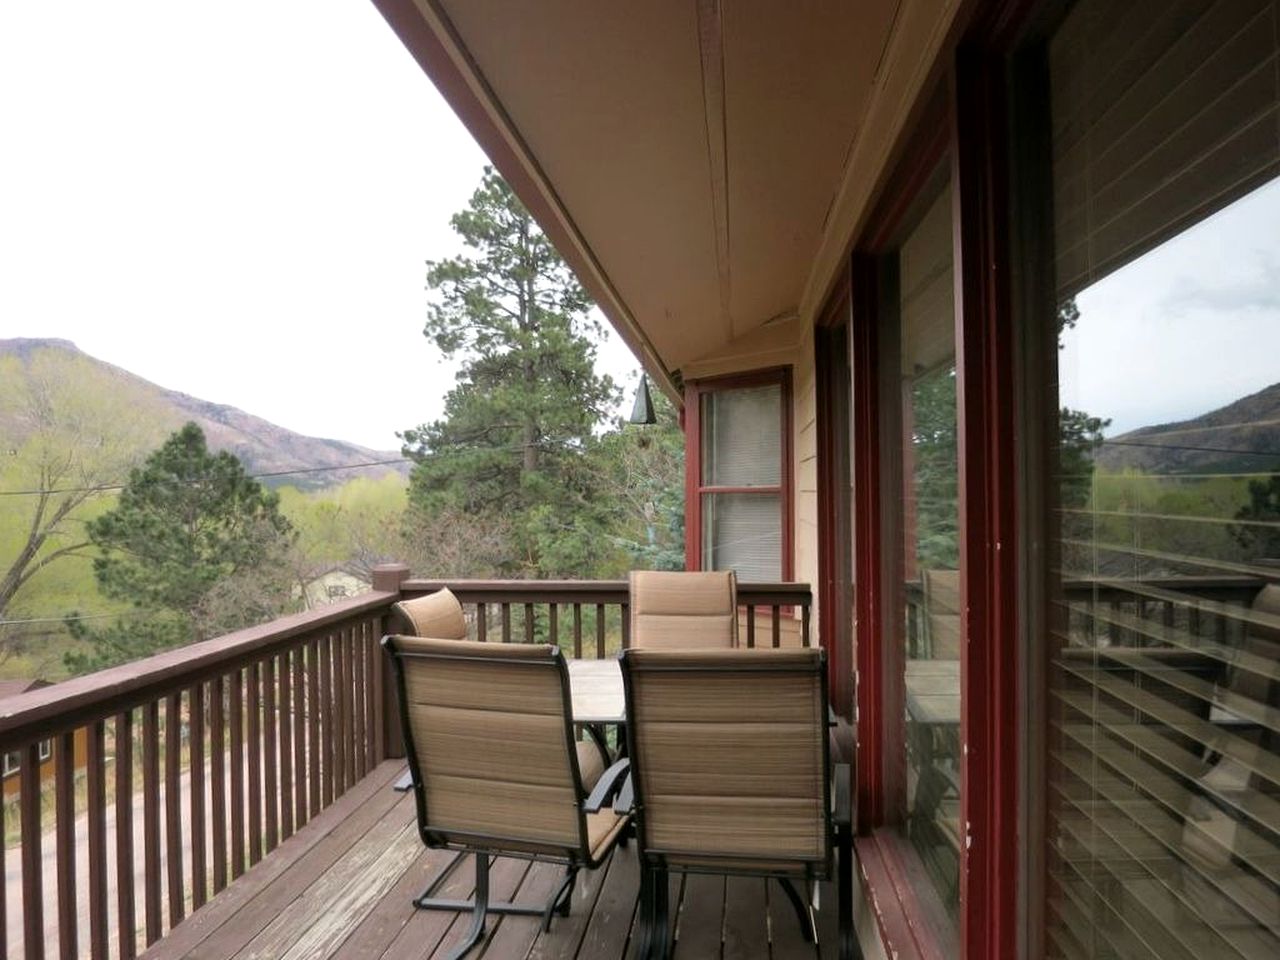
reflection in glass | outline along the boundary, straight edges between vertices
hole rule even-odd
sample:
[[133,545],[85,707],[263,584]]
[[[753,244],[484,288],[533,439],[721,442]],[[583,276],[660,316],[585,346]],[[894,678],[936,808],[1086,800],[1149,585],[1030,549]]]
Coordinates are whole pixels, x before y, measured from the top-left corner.
[[1272,4],[1133,4],[1132,17],[1153,39],[1122,56],[1105,56],[1120,7],[1090,0],[1076,5],[1051,45],[1060,428],[1051,483],[1053,548],[1048,636],[1046,953],[1054,957],[1280,957],[1280,227],[1280,158],[1280,97],[1276,84],[1276,10]]
[[960,845],[959,684],[960,633],[956,394],[950,189],[939,190],[899,248],[897,257],[902,429],[903,509],[901,521],[904,597],[906,733],[905,830],[942,902],[953,911],[957,907]]

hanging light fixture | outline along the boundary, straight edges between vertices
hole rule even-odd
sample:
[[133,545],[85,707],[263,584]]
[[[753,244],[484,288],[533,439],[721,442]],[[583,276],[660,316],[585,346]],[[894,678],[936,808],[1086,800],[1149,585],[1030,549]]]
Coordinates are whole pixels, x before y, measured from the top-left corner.
[[646,374],[642,372],[639,382],[632,411],[629,418],[630,424],[655,424],[656,420]]

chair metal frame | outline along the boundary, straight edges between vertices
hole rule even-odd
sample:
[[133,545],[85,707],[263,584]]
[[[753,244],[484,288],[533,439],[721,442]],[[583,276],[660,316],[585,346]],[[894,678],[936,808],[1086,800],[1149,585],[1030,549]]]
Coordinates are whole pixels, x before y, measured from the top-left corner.
[[[852,886],[852,814],[849,764],[831,764],[829,736],[822,735],[824,821],[827,853],[823,859],[808,861],[793,859],[787,863],[805,862],[803,875],[782,864],[775,871],[754,866],[770,856],[717,854],[712,857],[701,851],[662,850],[646,845],[643,775],[633,761],[638,757],[636,739],[638,731],[632,667],[626,649],[620,655],[627,708],[627,737],[629,754],[633,762],[628,779],[615,800],[615,811],[630,813],[637,841],[641,870],[638,941],[634,955],[638,960],[667,960],[671,953],[668,883],[669,872],[751,876],[777,879],[796,913],[805,942],[818,942],[811,905],[796,891],[792,879],[803,879],[809,888],[815,881],[836,877],[840,960],[855,960],[862,956],[853,921]],[[820,690],[820,717],[829,717],[826,652],[819,649],[812,665],[774,665],[763,659],[755,665],[746,659],[731,672],[817,673]],[[720,668],[675,663],[661,666],[645,665],[644,672],[720,673]],[[703,867],[669,863],[671,858],[742,860],[744,868],[737,870],[721,865]],[[833,771],[835,775],[834,804],[832,795]]]
[[[577,758],[568,674],[562,653],[553,647],[549,659],[537,660],[509,657],[488,657],[481,659],[463,654],[396,650],[396,635],[384,636],[382,644],[392,663],[420,836],[426,848],[454,850],[456,854],[412,902],[417,909],[471,912],[472,918],[467,934],[447,960],[458,960],[483,939],[488,914],[540,916],[543,930],[549,930],[553,915],[567,916],[578,870],[597,868],[608,856],[626,828],[626,824],[595,859],[591,855],[585,817],[611,803],[625,781],[629,765],[625,759],[609,766],[589,795],[584,787]],[[538,845],[523,837],[484,834],[432,827],[409,714],[403,659],[449,660],[513,665],[532,670],[554,670],[558,676],[563,704],[565,745],[569,755],[576,796],[586,798],[574,804],[577,813],[579,846],[562,848],[564,854],[527,848]],[[566,864],[566,876],[543,905],[490,901],[489,872],[493,856]],[[471,901],[432,896],[467,854],[475,854],[476,866],[475,893]]]

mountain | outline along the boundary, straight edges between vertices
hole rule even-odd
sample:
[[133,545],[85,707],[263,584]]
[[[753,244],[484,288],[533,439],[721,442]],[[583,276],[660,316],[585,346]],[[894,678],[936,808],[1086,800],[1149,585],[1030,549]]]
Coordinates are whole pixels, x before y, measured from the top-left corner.
[[[0,363],[17,361],[28,375],[36,358],[43,360],[42,370],[83,383],[91,383],[127,400],[128,409],[148,421],[142,434],[156,447],[168,434],[190,420],[202,427],[211,449],[231,452],[242,461],[250,475],[289,474],[262,478],[269,485],[288,484],[309,490],[338,485],[358,476],[377,477],[394,471],[406,475],[409,467],[403,463],[338,470],[324,469],[400,458],[400,451],[380,451],[338,440],[303,436],[231,406],[211,402],[159,386],[122,369],[89,356],[65,339],[0,339]],[[0,438],[22,439],[22,413],[5,402],[14,396],[10,391],[0,391]]]
[[1280,469],[1280,382],[1218,409],[1189,420],[1144,427],[1108,440],[1095,457],[1096,465],[1114,473],[1127,468],[1158,474],[1261,472]]

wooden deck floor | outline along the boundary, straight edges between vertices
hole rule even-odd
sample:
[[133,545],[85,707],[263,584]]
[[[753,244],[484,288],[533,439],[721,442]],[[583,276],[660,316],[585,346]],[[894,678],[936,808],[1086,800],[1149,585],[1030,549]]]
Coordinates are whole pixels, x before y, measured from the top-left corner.
[[[412,796],[391,789],[403,763],[385,762],[325,812],[146,952],[146,960],[189,958],[200,960],[288,960],[444,958],[461,937],[467,918],[451,913],[415,910],[409,901],[453,855],[424,849],[416,833]],[[797,921],[778,887],[757,879],[690,876],[672,882],[677,957],[701,960],[708,958],[815,958],[834,955],[834,891],[824,887],[819,915],[821,951],[800,940]],[[638,868],[633,847],[618,851],[601,869],[580,874],[569,917],[555,919],[550,932],[542,935],[536,918],[490,917],[486,942],[467,956],[492,960],[541,960],[555,958],[618,960],[626,957],[638,898]],[[490,874],[494,898],[542,903],[551,894],[561,867],[500,858]],[[470,897],[473,872],[469,860],[460,865],[438,895]]]

